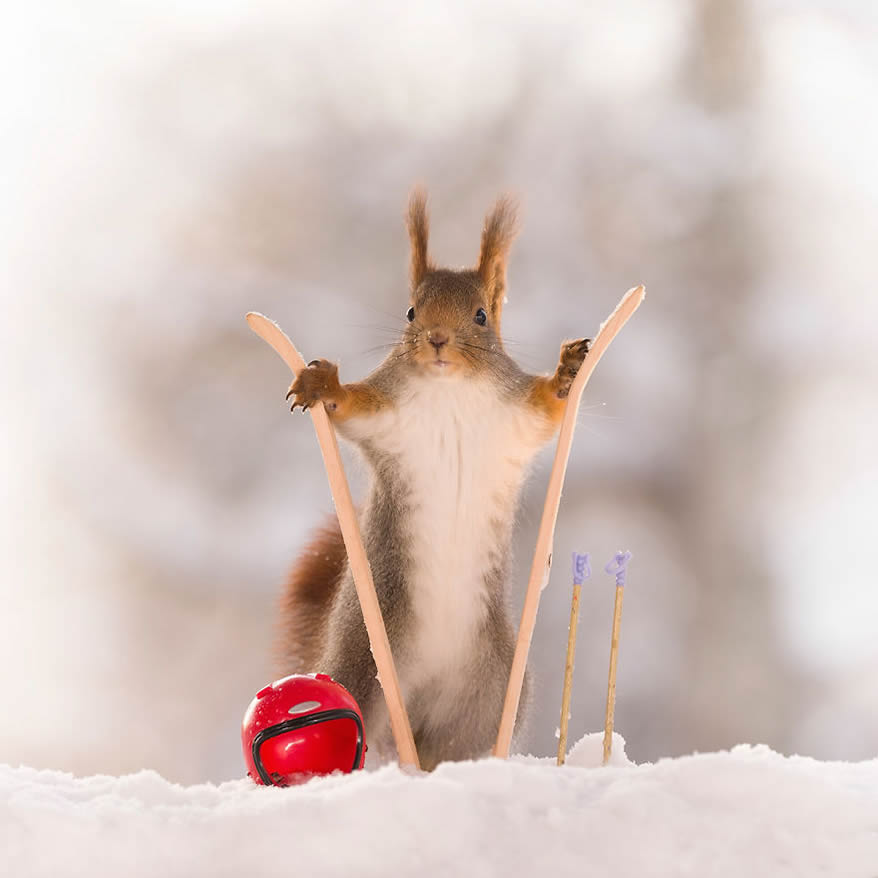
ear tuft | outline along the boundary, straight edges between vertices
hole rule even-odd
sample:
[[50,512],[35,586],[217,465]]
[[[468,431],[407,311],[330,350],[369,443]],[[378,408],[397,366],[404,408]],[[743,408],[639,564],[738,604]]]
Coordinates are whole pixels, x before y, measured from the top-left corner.
[[488,292],[492,312],[498,316],[505,296],[506,284],[506,266],[509,250],[518,229],[516,202],[510,196],[501,196],[492,211],[486,218],[482,234],[478,272]]
[[428,249],[429,221],[426,209],[427,196],[425,191],[419,187],[412,191],[409,201],[406,220],[411,246],[410,279],[412,291],[417,288],[427,273],[434,270],[429,258]]

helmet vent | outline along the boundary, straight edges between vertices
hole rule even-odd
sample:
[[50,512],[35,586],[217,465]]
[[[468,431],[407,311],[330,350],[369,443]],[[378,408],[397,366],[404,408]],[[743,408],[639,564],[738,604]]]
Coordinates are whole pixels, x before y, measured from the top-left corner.
[[320,707],[321,703],[317,701],[311,700],[309,701],[304,701],[290,707],[288,711],[289,714],[300,714]]

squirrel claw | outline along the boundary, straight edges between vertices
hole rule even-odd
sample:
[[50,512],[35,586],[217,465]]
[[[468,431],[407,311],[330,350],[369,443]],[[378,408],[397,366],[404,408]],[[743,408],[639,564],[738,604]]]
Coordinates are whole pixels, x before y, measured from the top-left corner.
[[333,364],[326,360],[319,359],[309,362],[306,368],[300,370],[288,391],[287,398],[293,400],[291,411],[300,406],[303,413],[322,401],[328,406],[327,411],[335,411],[334,401],[340,387],[337,376],[337,367]]
[[591,339],[583,339],[566,342],[562,345],[560,359],[554,378],[556,395],[560,400],[567,397],[574,380],[591,347]]

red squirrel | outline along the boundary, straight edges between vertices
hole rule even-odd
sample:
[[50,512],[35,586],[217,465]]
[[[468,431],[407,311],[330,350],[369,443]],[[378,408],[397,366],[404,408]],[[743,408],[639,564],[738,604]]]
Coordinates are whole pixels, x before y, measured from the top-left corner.
[[[501,328],[508,253],[517,228],[514,205],[503,197],[485,219],[477,268],[457,271],[436,267],[429,256],[426,196],[416,190],[408,205],[407,224],[411,245],[410,294],[406,328],[386,359],[364,381],[341,384],[336,365],[324,359],[312,361],[289,387],[293,410],[322,401],[339,435],[357,446],[371,469],[371,485],[359,521],[422,768],[431,769],[442,761],[478,758],[489,753],[497,733],[515,642],[506,607],[508,560],[520,490],[533,456],[553,435],[561,421],[569,389],[590,348],[588,338],[563,343],[555,374],[537,377],[523,372],[504,350]],[[343,684],[361,706],[371,758],[389,758],[395,753],[387,714],[337,520],[333,519],[306,548],[291,573],[282,601],[282,649],[285,673],[324,672]]]

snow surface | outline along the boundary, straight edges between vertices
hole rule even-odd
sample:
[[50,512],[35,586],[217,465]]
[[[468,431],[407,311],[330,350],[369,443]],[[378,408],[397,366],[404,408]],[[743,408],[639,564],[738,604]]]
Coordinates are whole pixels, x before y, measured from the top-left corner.
[[878,876],[878,760],[860,763],[824,763],[800,757],[784,758],[761,745],[634,766],[624,756],[624,741],[617,735],[612,766],[600,768],[601,734],[587,736],[575,746],[564,769],[537,757],[443,764],[431,775],[409,776],[395,766],[349,775],[315,779],[304,786],[284,789],[256,787],[247,779],[181,788],[149,770],[123,777],[95,776],[82,779],[58,772],[0,766],[0,876],[98,876],[403,875],[610,875],[621,878],[657,875],[738,876]]

